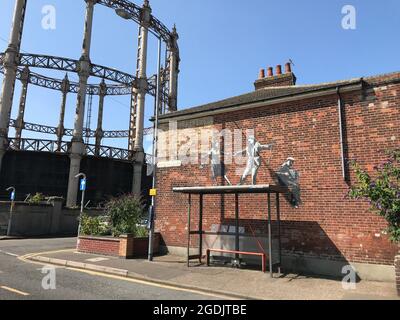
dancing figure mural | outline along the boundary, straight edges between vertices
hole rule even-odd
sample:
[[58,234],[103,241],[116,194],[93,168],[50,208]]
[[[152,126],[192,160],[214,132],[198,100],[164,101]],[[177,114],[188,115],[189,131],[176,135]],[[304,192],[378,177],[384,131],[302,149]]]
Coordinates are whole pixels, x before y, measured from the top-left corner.
[[247,164],[243,174],[240,180],[239,186],[243,184],[247,177],[251,174],[252,180],[252,184],[255,185],[257,184],[257,176],[259,169],[261,165],[262,158],[261,157],[261,152],[264,150],[272,150],[274,143],[263,145],[256,141],[255,137],[251,136],[248,140],[248,144],[246,149],[239,152],[235,153],[235,156],[242,154],[246,151],[247,159]]
[[[223,154],[220,149],[220,144],[218,140],[214,138],[212,141],[211,145],[211,149],[209,150],[205,156],[206,160],[210,159],[211,165],[211,173],[212,179],[214,183],[217,183],[217,179],[218,177],[222,177],[228,184],[228,185],[232,185],[229,179],[226,174],[225,164],[221,160],[221,154]],[[201,168],[204,168],[204,165],[202,165]]]

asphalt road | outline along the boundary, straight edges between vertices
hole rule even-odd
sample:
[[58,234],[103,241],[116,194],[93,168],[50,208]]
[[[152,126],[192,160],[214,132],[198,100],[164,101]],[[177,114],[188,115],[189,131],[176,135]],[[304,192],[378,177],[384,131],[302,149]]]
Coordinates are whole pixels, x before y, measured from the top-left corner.
[[[179,290],[173,290],[151,285],[139,284],[128,280],[118,279],[91,273],[87,273],[68,268],[61,267],[55,269],[55,289],[42,287],[43,278],[49,279],[49,273],[42,273],[42,265],[21,261],[18,257],[26,254],[74,247],[75,239],[31,239],[29,240],[0,240],[0,300],[16,300],[23,299],[46,300],[213,300],[218,298],[211,296],[196,294]],[[45,284],[52,283],[45,280]]]

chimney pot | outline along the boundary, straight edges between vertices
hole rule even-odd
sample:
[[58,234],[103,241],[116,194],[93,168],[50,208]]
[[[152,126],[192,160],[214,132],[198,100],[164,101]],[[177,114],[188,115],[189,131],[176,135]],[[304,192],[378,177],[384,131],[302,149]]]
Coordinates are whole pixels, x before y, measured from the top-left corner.
[[281,75],[282,73],[282,66],[281,65],[277,65],[276,68],[276,75]]
[[259,79],[261,79],[265,78],[265,69],[261,69],[259,75]]
[[273,75],[273,69],[274,68],[270,67],[268,69],[267,75],[268,77],[272,77]]
[[289,62],[285,64],[285,73],[291,73],[292,72],[291,67],[291,62],[290,64]]

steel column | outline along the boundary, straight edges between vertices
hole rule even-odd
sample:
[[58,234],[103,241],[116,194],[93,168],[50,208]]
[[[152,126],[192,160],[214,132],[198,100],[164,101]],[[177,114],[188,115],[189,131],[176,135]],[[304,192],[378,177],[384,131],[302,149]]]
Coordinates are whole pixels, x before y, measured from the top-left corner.
[[12,25],[9,44],[4,56],[4,75],[1,92],[0,101],[0,169],[1,171],[2,159],[6,151],[8,136],[10,115],[12,106],[15,87],[16,76],[18,55],[20,51],[21,42],[25,16],[26,8],[26,0],[16,0],[15,5]]
[[82,55],[79,64],[79,88],[77,96],[77,100],[76,113],[74,127],[74,132],[72,140],[72,146],[70,158],[70,167],[67,200],[67,207],[73,207],[76,205],[78,190],[78,183],[75,177],[80,172],[80,161],[85,151],[85,147],[83,139],[83,130],[84,120],[85,102],[87,90],[87,84],[91,69],[90,54],[91,40],[93,21],[94,6],[97,2],[97,0],[86,0],[86,13],[83,44],[82,49]]
[[66,74],[61,86],[62,94],[62,100],[60,109],[59,124],[57,128],[57,143],[58,141],[57,151],[60,152],[61,150],[62,139],[64,134],[65,129],[64,126],[65,112],[67,97],[70,87],[70,83],[68,77],[68,75]]
[[30,72],[28,67],[25,67],[22,73],[21,78],[22,87],[21,92],[19,105],[18,114],[16,121],[16,130],[15,134],[17,147],[19,149],[20,147],[22,135],[22,131],[24,127],[24,117],[26,102],[28,86],[29,74]]
[[[134,151],[133,185],[132,190],[133,194],[140,196],[141,194],[141,190],[142,170],[144,162],[143,138],[145,107],[145,99],[147,87],[147,66],[148,32],[151,16],[151,9],[148,0],[145,0],[142,8],[141,23],[139,35],[139,43],[137,61],[137,72],[138,84],[137,89],[133,89],[133,96],[131,108],[130,138],[129,145],[129,150]],[[135,128],[131,128],[134,124]]]
[[171,36],[169,63],[170,72],[169,77],[169,110],[167,110],[171,112],[177,110],[177,96],[178,84],[179,62],[179,54],[177,42],[179,38],[177,31],[174,25]]
[[101,142],[104,135],[103,129],[102,128],[103,118],[104,104],[104,100],[106,93],[107,88],[104,80],[104,78],[100,84],[99,104],[98,115],[97,127],[95,135],[96,136],[95,143],[95,155],[98,156],[100,151]]

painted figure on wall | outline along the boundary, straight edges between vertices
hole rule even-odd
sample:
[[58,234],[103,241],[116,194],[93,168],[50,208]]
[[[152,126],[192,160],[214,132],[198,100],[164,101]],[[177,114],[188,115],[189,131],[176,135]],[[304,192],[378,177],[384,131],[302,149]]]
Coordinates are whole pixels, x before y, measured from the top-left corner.
[[300,184],[299,185],[300,174],[293,168],[295,161],[294,157],[289,157],[282,165],[276,174],[278,178],[280,184],[289,188],[290,192],[290,196],[289,201],[293,207],[298,208],[301,203]]
[[[211,148],[206,155],[205,158],[210,159],[211,163],[211,173],[212,179],[214,183],[217,183],[217,179],[218,177],[222,177],[228,184],[228,185],[232,185],[229,179],[226,174],[226,170],[225,165],[221,160],[221,155],[222,153],[220,149],[220,144],[218,140],[214,138],[213,139],[211,144]],[[201,168],[204,168],[204,165],[202,165]]]
[[235,156],[246,152],[247,158],[247,164],[243,174],[240,180],[239,185],[243,185],[247,177],[251,174],[252,180],[252,184],[255,185],[257,184],[257,176],[259,169],[261,165],[262,158],[261,157],[261,152],[264,150],[272,150],[274,143],[263,145],[256,141],[255,137],[251,136],[248,140],[248,144],[246,149],[236,153]]

